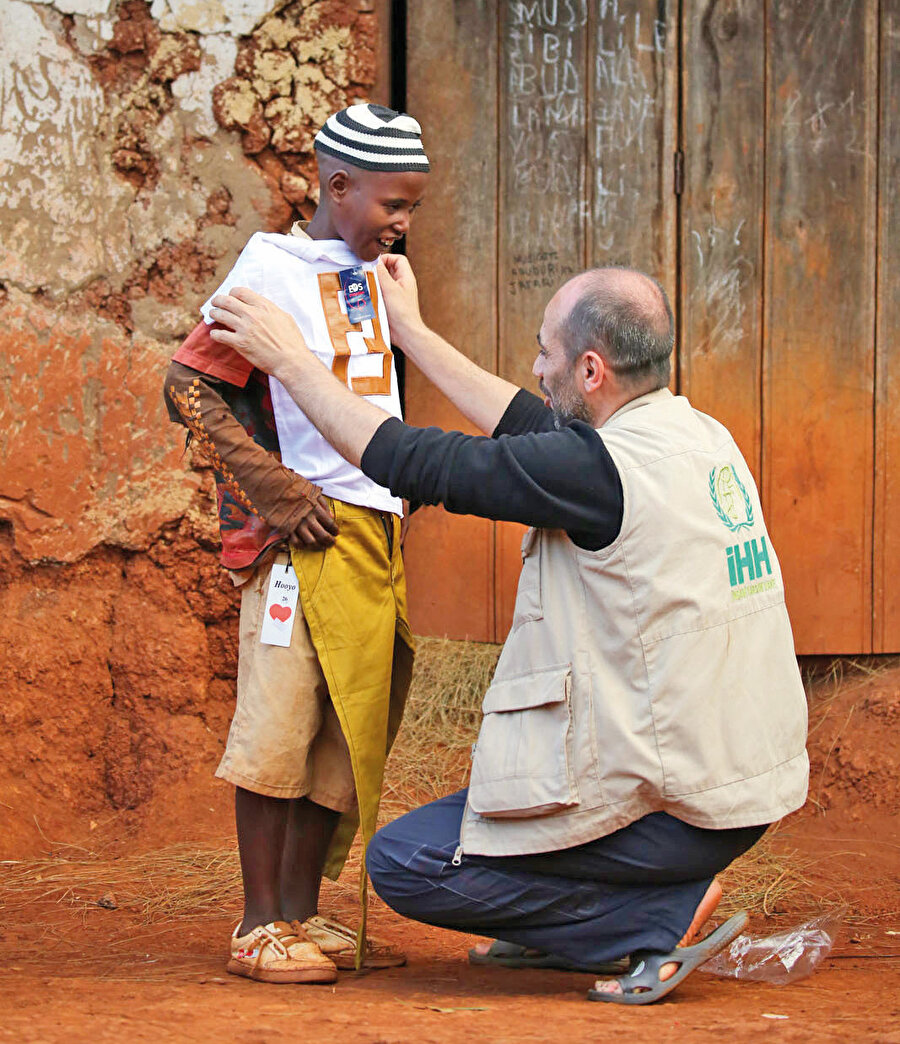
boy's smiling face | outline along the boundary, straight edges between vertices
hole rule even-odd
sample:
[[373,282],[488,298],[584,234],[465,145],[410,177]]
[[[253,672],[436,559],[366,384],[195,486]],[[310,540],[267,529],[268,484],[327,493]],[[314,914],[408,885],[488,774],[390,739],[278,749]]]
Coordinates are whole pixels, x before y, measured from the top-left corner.
[[374,261],[380,254],[389,252],[394,244],[408,232],[412,216],[421,204],[428,178],[424,172],[392,172],[370,171],[344,165],[329,176],[327,183],[328,205],[334,230],[362,261]]

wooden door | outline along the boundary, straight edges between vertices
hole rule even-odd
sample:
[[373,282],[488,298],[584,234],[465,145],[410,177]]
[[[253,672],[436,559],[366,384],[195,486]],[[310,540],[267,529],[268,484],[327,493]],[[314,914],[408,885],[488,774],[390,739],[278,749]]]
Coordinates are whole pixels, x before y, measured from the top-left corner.
[[[497,113],[498,109],[496,11],[478,0],[455,3],[413,3],[409,17],[408,110],[420,118],[433,171],[426,201],[410,242],[410,254],[417,274],[425,319],[482,367],[497,372]],[[495,639],[494,523],[426,507],[414,515],[405,548],[413,629],[418,633],[484,640]],[[456,409],[410,365],[406,377],[407,418],[411,423],[472,431]]]
[[879,72],[879,118],[876,250],[876,324],[875,331],[876,365],[874,540],[874,578],[873,647],[875,651],[894,652],[900,649],[900,586],[897,582],[896,572],[900,558],[900,351],[897,347],[900,331],[900,207],[897,200],[900,181],[900,0],[882,0],[880,11],[881,58]]
[[878,74],[877,3],[858,0],[822,0],[814,6],[797,3],[773,5],[767,28],[766,199],[765,216],[763,493],[769,527],[783,564],[788,603],[804,651],[850,653],[872,649],[872,600],[873,440],[877,78]]
[[[592,264],[631,264],[657,277],[669,291],[679,321],[675,388],[732,430],[760,486],[768,523],[783,564],[798,652],[851,653],[900,650],[900,601],[890,577],[900,546],[894,462],[900,418],[894,399],[900,374],[893,345],[900,323],[897,282],[900,221],[895,204],[898,154],[897,43],[899,0],[597,0],[464,0],[443,4],[409,0],[408,106],[423,121],[436,175],[410,245],[430,323],[484,366],[530,388],[535,336],[546,301],[568,276]],[[459,519],[432,508],[415,521],[408,546],[413,624],[421,632],[502,641],[512,614],[521,527]],[[415,372],[408,382],[408,410],[412,422],[463,425]]]

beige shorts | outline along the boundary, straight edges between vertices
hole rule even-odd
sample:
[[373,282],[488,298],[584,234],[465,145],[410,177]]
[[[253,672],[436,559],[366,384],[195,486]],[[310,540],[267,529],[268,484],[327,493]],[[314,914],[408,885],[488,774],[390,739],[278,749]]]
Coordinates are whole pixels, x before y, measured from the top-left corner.
[[217,776],[255,793],[287,799],[305,797],[329,809],[344,813],[354,807],[356,798],[350,754],[299,604],[289,648],[259,642],[271,569],[280,563],[282,569],[290,556],[283,552],[273,561],[260,567],[242,588],[236,709]]

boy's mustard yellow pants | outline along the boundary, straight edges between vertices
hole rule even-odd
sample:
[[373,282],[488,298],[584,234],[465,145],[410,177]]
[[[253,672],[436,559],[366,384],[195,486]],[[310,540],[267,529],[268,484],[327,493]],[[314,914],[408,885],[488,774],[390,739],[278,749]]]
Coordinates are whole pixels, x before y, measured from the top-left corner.
[[[334,879],[340,874],[358,825],[365,847],[375,833],[386,757],[399,728],[411,678],[414,644],[407,616],[406,587],[400,544],[400,520],[396,515],[330,500],[339,531],[335,545],[324,552],[292,548],[292,562],[299,580],[301,606],[349,749],[357,796],[357,811],[341,817],[323,871]],[[359,880],[363,919],[359,934],[361,956],[365,933],[366,877],[364,860]]]

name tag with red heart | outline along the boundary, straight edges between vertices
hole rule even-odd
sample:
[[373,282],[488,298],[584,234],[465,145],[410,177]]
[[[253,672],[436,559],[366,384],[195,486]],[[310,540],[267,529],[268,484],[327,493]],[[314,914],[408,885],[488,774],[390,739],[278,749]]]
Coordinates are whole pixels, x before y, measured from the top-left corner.
[[273,565],[271,570],[260,638],[261,643],[285,647],[290,645],[299,593],[299,582],[289,559],[285,562],[279,559]]

